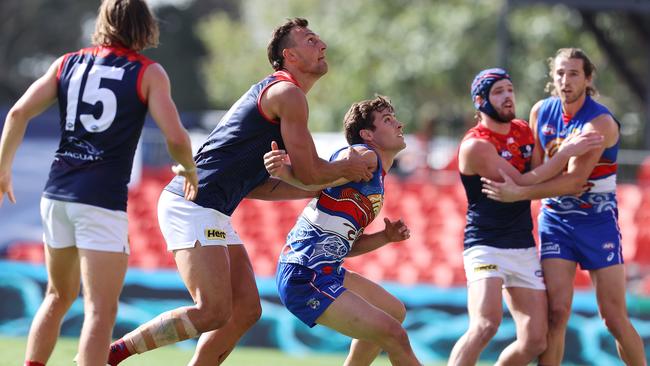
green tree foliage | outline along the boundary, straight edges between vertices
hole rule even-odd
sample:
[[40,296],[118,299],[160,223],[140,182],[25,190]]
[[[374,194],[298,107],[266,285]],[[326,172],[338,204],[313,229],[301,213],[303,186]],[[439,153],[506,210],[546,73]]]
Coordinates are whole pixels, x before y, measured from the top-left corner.
[[[327,54],[330,70],[310,92],[310,125],[313,130],[329,131],[340,130],[342,117],[352,101],[373,97],[377,93],[390,96],[397,107],[398,114],[411,131],[419,129],[427,118],[436,117],[440,134],[458,135],[472,122],[473,110],[469,96],[469,84],[478,70],[498,65],[497,44],[498,21],[503,1],[472,0],[434,1],[419,0],[347,1],[288,0],[284,1],[242,0],[238,20],[221,13],[204,19],[197,31],[205,42],[209,55],[205,67],[208,96],[216,107],[227,108],[252,84],[272,71],[266,56],[266,45],[274,27],[290,17],[301,16],[310,20],[310,26],[328,45]],[[510,35],[508,66],[516,84],[518,116],[527,119],[530,108],[535,101],[546,96],[543,88],[548,80],[547,58],[559,47],[576,46],[583,48],[599,67],[598,85],[605,101],[620,116],[630,113],[642,113],[641,105],[620,82],[591,34],[583,28],[579,13],[564,6],[511,6],[508,18]],[[604,14],[598,20],[618,26],[616,14]],[[620,31],[612,36],[622,37]]]

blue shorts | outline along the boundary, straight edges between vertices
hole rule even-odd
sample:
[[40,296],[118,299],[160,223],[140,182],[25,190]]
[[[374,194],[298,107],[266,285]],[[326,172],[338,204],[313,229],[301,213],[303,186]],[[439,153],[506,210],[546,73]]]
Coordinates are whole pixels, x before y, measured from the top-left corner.
[[623,263],[621,240],[621,234],[617,222],[618,214],[616,208],[598,213],[590,213],[584,216],[572,215],[560,215],[542,210],[538,218],[538,228],[541,246],[541,260],[553,258],[560,258],[579,263],[582,270],[594,270]]
[[342,294],[346,289],[343,285],[345,274],[345,269],[340,267],[331,274],[325,274],[301,265],[285,263],[279,263],[276,276],[276,280],[279,296],[282,302],[287,308],[292,313],[310,327],[316,326],[316,321],[336,298]]

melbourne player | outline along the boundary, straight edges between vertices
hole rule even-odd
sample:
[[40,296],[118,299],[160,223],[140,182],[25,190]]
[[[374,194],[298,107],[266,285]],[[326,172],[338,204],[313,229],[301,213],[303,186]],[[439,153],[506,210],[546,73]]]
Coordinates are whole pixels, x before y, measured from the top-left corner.
[[127,189],[134,155],[147,111],[151,113],[166,139],[170,155],[181,164],[175,170],[186,177],[182,183],[185,198],[193,199],[198,185],[189,136],[182,126],[174,103],[171,98],[169,79],[161,66],[137,52],[158,44],[158,25],[143,0],[104,0],[100,6],[93,38],[94,46],[64,55],[55,61],[46,73],[33,84],[8,113],[0,145],[0,202],[5,193],[15,203],[11,179],[11,163],[29,121],[57,100],[60,116],[61,139],[52,164],[41,202],[48,284],[45,296],[31,326],[28,338],[25,366],[43,366],[49,359],[58,337],[63,317],[77,297],[83,280],[84,318],[80,339],[78,363],[83,366],[105,365],[129,253],[127,233]]

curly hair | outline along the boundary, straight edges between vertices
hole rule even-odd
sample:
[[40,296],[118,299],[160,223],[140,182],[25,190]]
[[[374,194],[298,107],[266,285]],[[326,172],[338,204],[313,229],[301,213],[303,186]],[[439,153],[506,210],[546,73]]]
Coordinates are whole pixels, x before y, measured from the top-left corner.
[[92,36],[92,43],[99,46],[121,45],[126,48],[136,51],[140,51],[150,47],[154,47],[158,46],[159,32],[158,24],[144,0],[103,0],[99,8],[94,33]]
[[[549,67],[549,75],[551,79],[546,85],[545,92],[547,92],[554,96],[557,96],[557,92],[555,89],[553,79],[554,79],[555,65],[555,60],[560,57],[563,57],[569,59],[579,59],[583,61],[583,70],[586,78],[595,77],[596,67],[584,51],[579,48],[560,48],[556,53],[556,55],[547,59]],[[586,94],[592,96],[598,96],[598,90],[594,87],[592,82],[592,86],[587,86]]]
[[284,49],[294,46],[292,40],[289,36],[290,31],[296,27],[303,28],[308,27],[308,21],[303,18],[290,18],[283,24],[277,27],[273,32],[272,37],[267,46],[267,51],[268,59],[273,69],[277,71],[282,69],[284,66],[284,58],[282,54]]
[[373,112],[387,110],[394,113],[394,108],[389,99],[385,96],[377,95],[373,100],[366,100],[354,103],[352,105],[345,115],[344,120],[344,125],[346,140],[350,145],[357,144],[363,144],[364,142],[360,135],[361,130],[366,129],[374,131],[375,127],[373,123]]

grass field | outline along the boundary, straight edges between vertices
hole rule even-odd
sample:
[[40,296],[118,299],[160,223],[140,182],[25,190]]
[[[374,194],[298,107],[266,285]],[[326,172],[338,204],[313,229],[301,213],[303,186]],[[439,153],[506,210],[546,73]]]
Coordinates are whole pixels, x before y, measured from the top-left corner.
[[[342,365],[345,355],[334,355],[310,354],[303,357],[293,357],[276,350],[240,347],[234,351],[223,365],[230,366],[320,366]],[[161,366],[186,365],[192,355],[192,350],[183,349],[179,347],[170,346],[140,355],[135,356],[119,364],[126,366]],[[12,338],[0,337],[0,366],[19,366],[24,362],[24,352],[27,338]],[[76,352],[77,346],[77,339],[67,338],[61,338],[57,344],[53,355],[47,365],[52,366],[73,366],[72,359]],[[390,364],[387,358],[381,357],[374,362],[372,366],[389,366]]]

